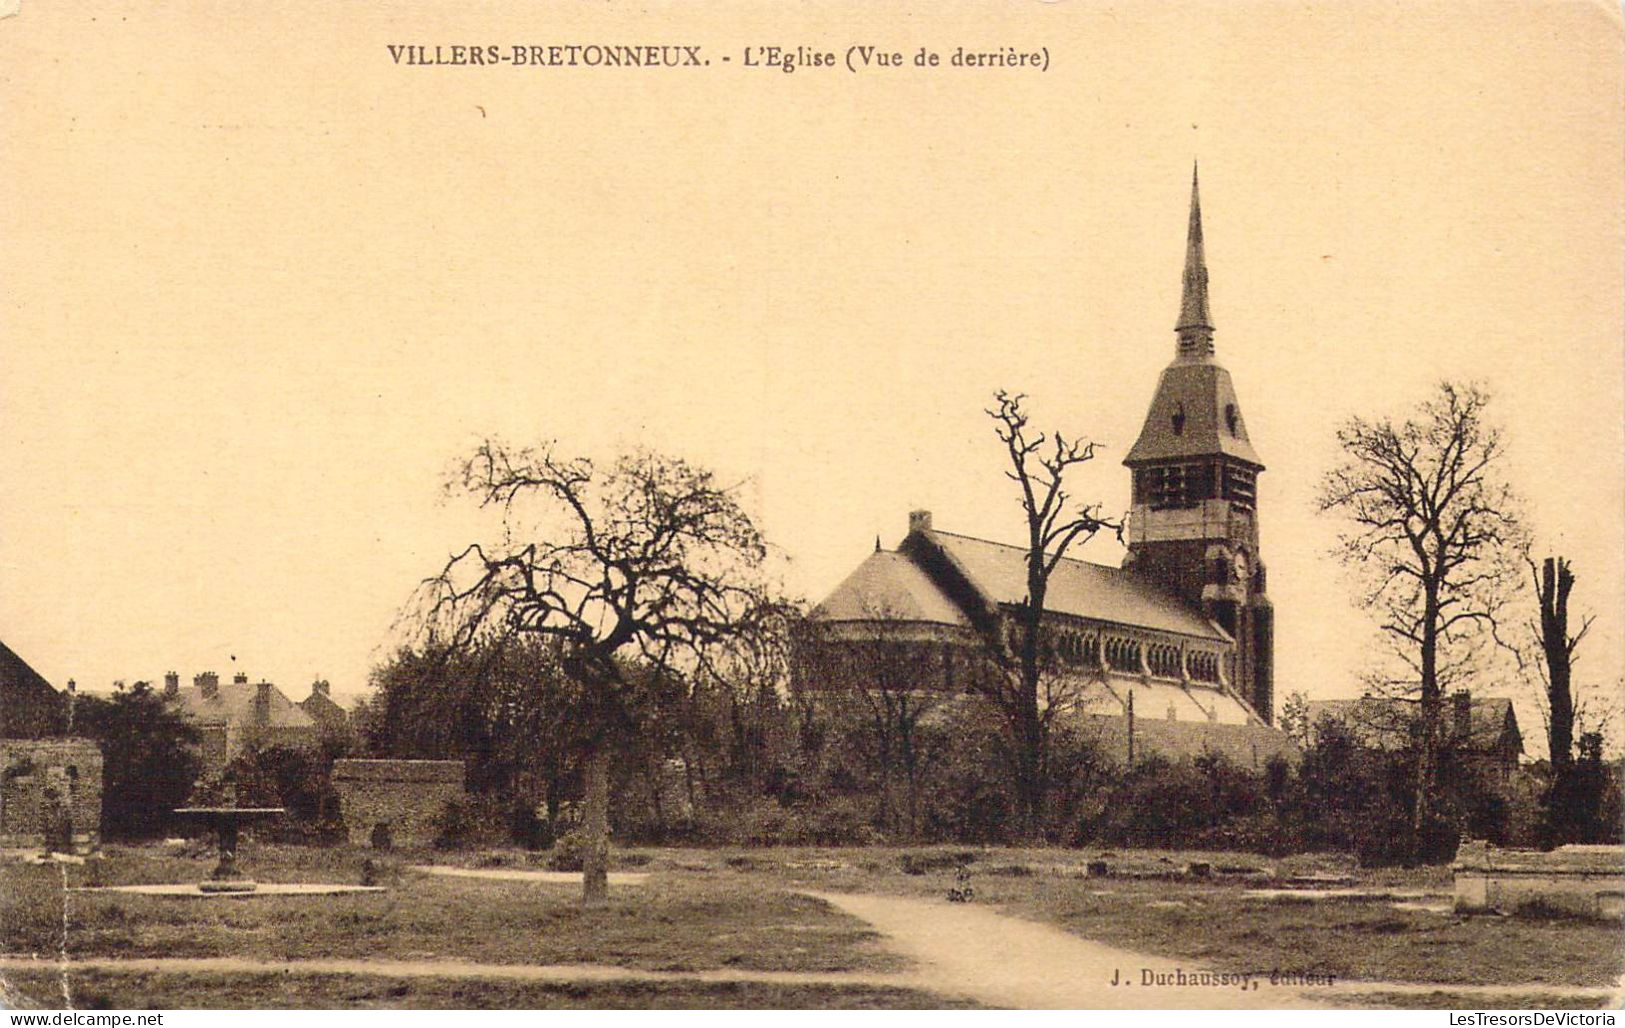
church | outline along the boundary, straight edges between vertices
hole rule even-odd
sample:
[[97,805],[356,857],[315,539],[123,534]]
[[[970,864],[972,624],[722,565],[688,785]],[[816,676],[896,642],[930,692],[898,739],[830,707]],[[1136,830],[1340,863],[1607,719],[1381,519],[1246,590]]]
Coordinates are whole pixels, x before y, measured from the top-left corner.
[[[1185,264],[1173,360],[1161,373],[1140,434],[1124,460],[1132,479],[1132,504],[1121,568],[1064,558],[1051,575],[1044,616],[1054,673],[1071,681],[1067,702],[1099,729],[1105,747],[1127,761],[1153,752],[1175,757],[1216,751],[1250,767],[1291,750],[1292,744],[1273,727],[1273,615],[1260,548],[1257,480],[1264,467],[1248,433],[1230,374],[1217,360],[1209,301],[1198,183],[1193,171]],[[871,651],[880,644],[902,654],[915,688],[964,692],[991,647],[1003,645],[1010,619],[1026,597],[1026,548],[962,535],[937,528],[929,511],[914,511],[896,551],[877,549],[812,611],[812,638],[824,653]],[[836,688],[834,680],[808,685]]]

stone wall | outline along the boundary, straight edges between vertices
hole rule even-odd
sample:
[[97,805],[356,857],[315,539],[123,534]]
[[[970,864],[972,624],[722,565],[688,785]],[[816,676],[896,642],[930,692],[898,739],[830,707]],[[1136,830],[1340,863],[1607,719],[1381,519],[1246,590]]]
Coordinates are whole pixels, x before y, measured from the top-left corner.
[[103,758],[99,747],[91,740],[72,738],[32,740],[11,740],[0,742],[0,847],[46,847],[58,851],[87,851],[100,843]]
[[448,804],[464,797],[464,762],[449,760],[375,760],[341,759],[334,762],[331,779],[340,800],[341,815],[352,845],[422,846],[433,843],[439,830],[441,816]]
[[1544,912],[1563,912],[1584,917],[1619,918],[1625,911],[1625,846],[1567,845],[1550,852],[1498,849],[1481,840],[1461,844],[1454,867],[1455,909],[1460,912],[1490,912],[1512,913],[1531,908]]

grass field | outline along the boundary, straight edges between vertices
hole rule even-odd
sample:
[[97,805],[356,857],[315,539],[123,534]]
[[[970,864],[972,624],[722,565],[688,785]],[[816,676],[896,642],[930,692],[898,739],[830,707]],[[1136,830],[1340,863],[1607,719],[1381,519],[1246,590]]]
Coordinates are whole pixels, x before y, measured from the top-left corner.
[[[224,976],[188,974],[182,991],[173,976],[88,970],[74,975],[71,984],[75,1006],[81,1009],[282,1009],[286,1008],[413,1009],[925,1009],[971,1007],[966,1001],[910,989],[852,985],[785,985],[744,982],[708,983],[631,982],[564,984],[376,976],[265,973]],[[55,1010],[61,1006],[60,980],[54,972],[29,972],[13,976],[12,985],[25,1005]]]
[[[1047,850],[938,850],[924,851],[777,851],[742,855],[758,873],[822,888],[944,895],[955,879],[948,867],[932,868],[966,855],[976,900],[1121,948],[1194,960],[1223,970],[1320,972],[1344,979],[1472,985],[1541,983],[1553,985],[1609,986],[1625,972],[1625,936],[1617,922],[1468,916],[1397,908],[1392,901],[1373,899],[1252,898],[1248,883],[1081,877],[1087,863],[1102,854]],[[1113,856],[1108,862],[1154,874],[1159,867],[1175,871],[1194,858],[1294,873],[1340,873],[1353,879],[1351,887],[1366,891],[1421,890],[1448,895],[1452,882],[1448,868],[1362,870],[1338,857],[1303,857],[1278,862],[1247,856],[1144,851]],[[931,868],[915,875],[903,868]]]
[[[0,950],[9,953],[57,953],[66,930],[68,951],[80,957],[239,957],[285,960],[331,957],[427,960],[452,958],[485,963],[548,964],[594,963],[651,970],[891,971],[902,965],[866,926],[808,897],[729,875],[655,873],[643,886],[615,888],[608,907],[585,917],[579,907],[579,886],[428,876],[392,863],[379,873],[389,892],[265,899],[202,899],[62,891],[61,867],[12,865],[0,870]],[[359,882],[364,855],[269,846],[255,854],[253,870],[264,881]],[[135,850],[115,849],[101,862],[67,869],[70,885],[86,881],[111,884],[198,880],[208,866]]]
[[[1249,897],[1250,882],[1182,880],[1176,873],[1195,854],[1139,852],[1106,855],[1109,864],[1144,876],[1085,877],[1085,864],[1103,854],[1043,849],[636,849],[616,851],[617,869],[647,871],[644,885],[613,888],[607,909],[583,913],[578,886],[432,876],[410,869],[416,863],[456,863],[466,867],[536,867],[546,856],[515,851],[376,855],[367,851],[248,844],[241,858],[259,881],[376,882],[390,887],[384,894],[208,900],[62,891],[64,886],[197,881],[213,864],[203,848],[108,847],[104,858],[77,865],[0,864],[0,953],[54,959],[64,946],[72,957],[453,960],[500,964],[597,964],[645,971],[893,973],[910,969],[869,926],[797,891],[884,893],[942,899],[964,863],[977,902],[1121,948],[1228,970],[1316,972],[1346,980],[1438,984],[1437,993],[1366,994],[1349,1002],[1375,1006],[1423,1006],[1596,1005],[1564,995],[1564,986],[1612,986],[1625,968],[1625,937],[1616,923],[1460,916],[1369,897],[1319,900]],[[79,1006],[600,1007],[933,1007],[964,1004],[933,993],[878,985],[616,981],[580,984],[305,973],[169,974],[80,968],[69,983]],[[1449,891],[1448,869],[1366,872],[1335,856],[1276,861],[1227,855],[1218,861],[1286,873],[1344,873],[1358,889]],[[31,969],[6,979],[13,990],[48,1007],[61,1002],[56,975]],[[1452,992],[1451,986],[1534,984],[1541,988],[1515,1005]]]

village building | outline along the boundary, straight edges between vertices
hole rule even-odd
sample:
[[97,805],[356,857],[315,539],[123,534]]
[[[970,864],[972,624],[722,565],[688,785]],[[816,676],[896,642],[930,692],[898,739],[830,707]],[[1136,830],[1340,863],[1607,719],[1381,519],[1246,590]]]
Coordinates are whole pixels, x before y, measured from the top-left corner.
[[[1523,751],[1522,737],[1512,700],[1505,697],[1475,697],[1467,690],[1459,690],[1444,699],[1442,746],[1466,771],[1504,783],[1517,770]],[[1397,698],[1368,696],[1358,699],[1308,701],[1305,705],[1305,729],[1312,744],[1328,730],[1328,722],[1336,722],[1357,747],[1375,752],[1398,753],[1413,749],[1419,724],[1419,705]]]
[[229,683],[222,683],[213,671],[196,675],[190,688],[181,688],[177,672],[165,674],[164,696],[199,733],[199,749],[204,775],[220,772],[246,748],[284,747],[314,749],[322,739],[318,720],[269,681],[250,684],[247,674],[237,673]]
[[[1054,693],[1099,729],[1105,748],[1127,760],[1152,752],[1178,756],[1217,751],[1251,767],[1296,750],[1289,738],[1273,728],[1273,615],[1260,548],[1257,478],[1265,467],[1252,445],[1230,375],[1216,360],[1198,186],[1193,173],[1182,295],[1173,360],[1161,374],[1141,432],[1124,460],[1132,477],[1132,509],[1120,568],[1067,558],[1058,562],[1050,580],[1044,614],[1052,672],[1072,686]],[[907,535],[893,552],[878,548],[814,609],[799,676],[808,688],[845,688],[830,668],[857,669],[879,646],[901,655],[917,688],[968,693],[991,651],[1003,645],[1026,594],[1027,549],[938,529],[929,511],[911,513]]]
[[316,723],[322,734],[330,736],[346,733],[349,726],[349,716],[347,711],[331,698],[331,685],[326,679],[318,679],[312,682],[310,694],[303,700],[298,701],[298,706]]

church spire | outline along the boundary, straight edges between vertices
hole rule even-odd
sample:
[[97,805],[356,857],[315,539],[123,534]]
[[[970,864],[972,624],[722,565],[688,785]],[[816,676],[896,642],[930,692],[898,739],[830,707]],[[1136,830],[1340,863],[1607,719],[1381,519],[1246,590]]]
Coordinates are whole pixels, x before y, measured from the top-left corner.
[[1177,357],[1186,360],[1203,360],[1214,355],[1212,320],[1208,302],[1208,277],[1205,261],[1199,196],[1197,167],[1193,161],[1192,189],[1181,310],[1176,330],[1178,334]]

